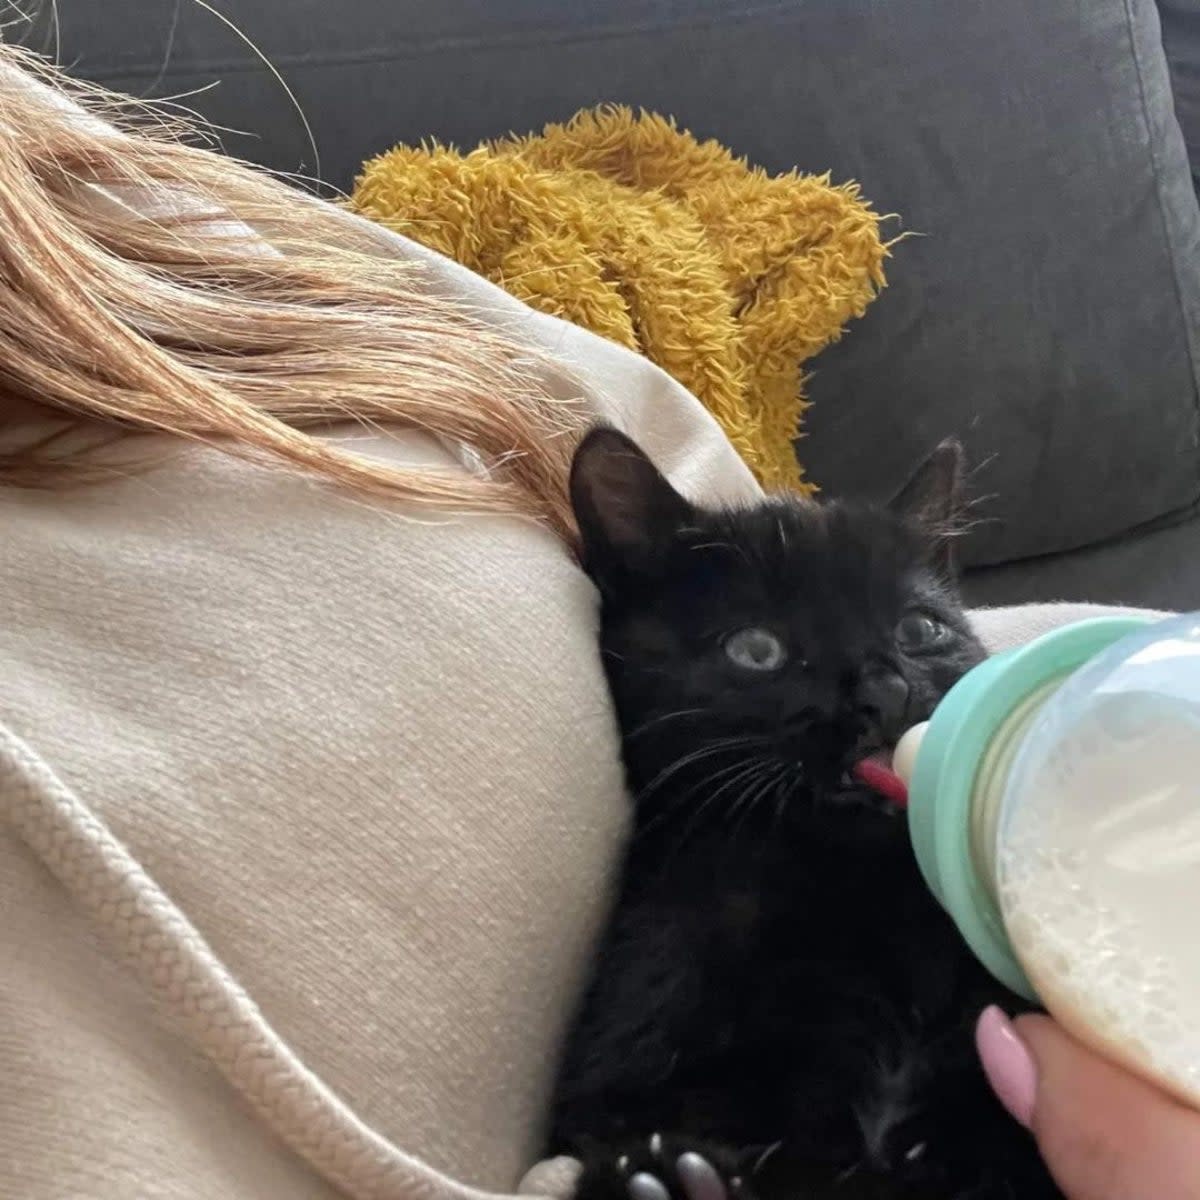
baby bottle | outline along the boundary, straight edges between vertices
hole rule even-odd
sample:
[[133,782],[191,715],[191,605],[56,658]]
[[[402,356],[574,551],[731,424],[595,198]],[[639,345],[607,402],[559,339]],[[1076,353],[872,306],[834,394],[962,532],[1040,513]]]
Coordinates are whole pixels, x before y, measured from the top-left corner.
[[908,784],[910,832],[922,874],[981,962],[1008,988],[1042,1004],[1080,1040],[1200,1108],[1200,614],[1151,623],[1139,618],[1098,619],[1067,626],[974,669],[945,698],[929,722],[909,731],[896,749],[894,769]]

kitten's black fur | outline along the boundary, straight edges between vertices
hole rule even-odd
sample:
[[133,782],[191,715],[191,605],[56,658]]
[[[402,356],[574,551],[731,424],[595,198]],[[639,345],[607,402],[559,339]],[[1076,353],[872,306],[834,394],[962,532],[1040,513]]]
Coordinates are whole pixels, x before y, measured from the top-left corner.
[[645,1170],[675,1197],[688,1194],[673,1165],[683,1151],[697,1150],[719,1169],[730,1193],[776,1200],[817,1197],[1034,1200],[1057,1195],[1030,1141],[992,1098],[973,1051],[973,1021],[988,1003],[1017,1003],[973,959],[920,879],[901,812],[846,781],[849,766],[920,719],[984,652],[965,621],[953,583],[946,526],[959,503],[962,452],[954,442],[940,446],[888,509],[776,498],[739,511],[705,512],[681,499],[632,441],[604,428],[584,439],[573,467],[572,494],[588,571],[602,593],[602,654],[620,725],[635,822],[615,910],[564,1058],[554,1104],[551,1149],[584,1158],[578,1200],[629,1200],[629,1176]]

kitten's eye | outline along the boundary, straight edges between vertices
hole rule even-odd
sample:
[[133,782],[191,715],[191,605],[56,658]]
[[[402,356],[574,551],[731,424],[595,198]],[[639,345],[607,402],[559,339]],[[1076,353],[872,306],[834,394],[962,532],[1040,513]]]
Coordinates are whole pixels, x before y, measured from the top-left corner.
[[952,636],[952,631],[939,620],[921,612],[910,612],[900,619],[896,627],[895,633],[896,641],[902,649],[911,653],[921,653],[933,650],[945,644]]
[[728,636],[722,644],[726,655],[736,665],[747,670],[765,672],[778,670],[787,659],[787,651],[782,641],[769,631],[756,627],[747,627]]

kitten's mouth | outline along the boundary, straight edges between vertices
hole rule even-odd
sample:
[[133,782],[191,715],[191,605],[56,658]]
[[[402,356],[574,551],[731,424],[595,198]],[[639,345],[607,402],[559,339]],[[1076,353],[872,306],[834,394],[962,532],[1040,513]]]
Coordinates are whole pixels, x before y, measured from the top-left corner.
[[907,784],[893,771],[893,756],[891,748],[876,751],[861,760],[851,768],[850,775],[856,781],[890,802],[900,808],[907,808],[908,796]]

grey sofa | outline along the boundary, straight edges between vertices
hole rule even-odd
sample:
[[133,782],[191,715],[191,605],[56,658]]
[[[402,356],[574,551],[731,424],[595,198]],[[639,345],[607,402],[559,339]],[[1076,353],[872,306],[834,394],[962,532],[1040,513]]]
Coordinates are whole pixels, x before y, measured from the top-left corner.
[[[977,526],[968,543],[969,589],[979,603],[1057,597],[1200,608],[1200,211],[1188,172],[1186,144],[1200,145],[1200,0],[1068,0],[440,0],[217,0],[216,4],[280,71],[307,116],[321,156],[317,164],[297,110],[248,44],[192,0],[58,0],[62,59],[79,74],[140,95],[163,96],[205,88],[186,102],[225,127],[229,151],[347,188],[360,161],[398,141],[434,136],[462,144],[563,118],[581,106],[616,100],[672,113],[697,133],[715,136],[770,169],[831,170],[836,179],[857,178],[880,211],[901,214],[892,228],[918,234],[895,247],[888,288],[865,318],[816,362],[808,434],[799,447],[811,474],[830,492],[876,495],[890,490],[922,451],[948,432],[962,435],[976,464]],[[45,18],[25,36],[48,41]]]

